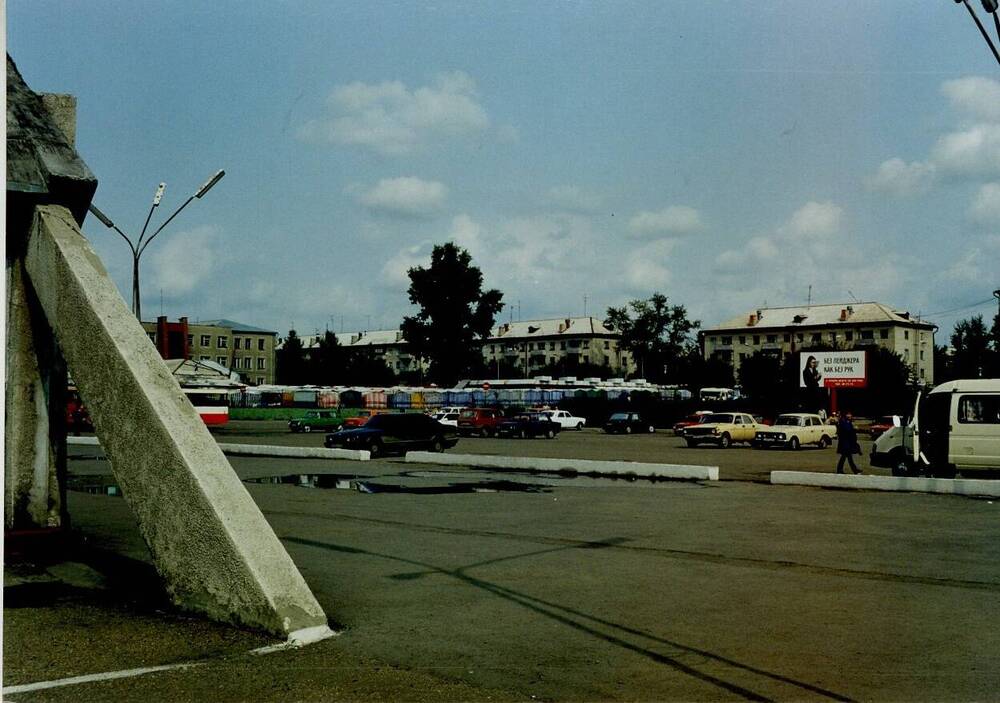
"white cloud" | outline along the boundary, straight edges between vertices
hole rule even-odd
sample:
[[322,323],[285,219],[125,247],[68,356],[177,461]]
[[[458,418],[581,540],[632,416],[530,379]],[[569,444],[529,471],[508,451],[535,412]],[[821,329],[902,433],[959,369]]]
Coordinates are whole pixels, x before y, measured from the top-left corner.
[[633,250],[628,256],[625,265],[625,275],[628,282],[635,291],[640,291],[643,296],[652,291],[662,291],[672,281],[672,276],[668,266],[669,257],[674,248],[675,242],[671,240],[661,240]]
[[842,208],[831,202],[822,202],[810,201],[794,213],[786,225],[782,228],[782,232],[786,233],[793,239],[801,237],[826,237],[832,235],[839,230],[842,213]]
[[658,211],[642,211],[633,216],[629,222],[629,230],[638,237],[681,235],[690,233],[702,228],[701,214],[695,209],[687,206],[670,206]]
[[430,261],[430,246],[426,243],[422,243],[404,248],[388,259],[381,270],[381,279],[387,286],[404,290],[408,289],[410,282],[408,274],[409,269],[428,265]]
[[461,214],[454,217],[449,235],[449,239],[468,251],[473,258],[478,257],[485,253],[483,249],[483,227],[467,214]]
[[309,120],[299,131],[299,137],[309,142],[352,145],[369,148],[385,155],[402,155],[422,147],[434,139],[478,133],[488,128],[491,121],[479,100],[474,81],[462,71],[438,75],[431,85],[411,89],[399,81],[370,84],[355,82],[336,88],[327,101],[331,114],[321,119]]
[[423,180],[416,177],[401,177],[389,179],[382,179],[372,188],[357,195],[358,201],[371,211],[405,217],[428,217],[439,211],[448,195],[448,188],[440,182]]
[[1000,226],[1000,182],[985,183],[980,187],[974,199],[970,209],[970,215],[975,221],[988,226]]
[[954,108],[977,119],[992,122],[1000,122],[1000,81],[985,77],[971,76],[944,82],[941,87],[942,93],[948,97]]
[[981,123],[963,130],[946,134],[939,139],[932,150],[932,159],[943,170],[955,175],[976,177],[981,176],[990,177],[1000,175],[1000,124]]
[[899,158],[894,158],[883,162],[879,167],[875,175],[866,180],[868,187],[874,191],[903,197],[925,193],[931,186],[935,176],[936,168],[934,164],[916,161],[908,163]]
[[218,234],[217,228],[210,226],[203,226],[194,229],[165,235],[165,241],[157,240],[157,246],[151,254],[152,277],[145,279],[147,287],[154,287],[169,295],[177,295],[190,292],[209,277],[215,265],[214,241]]

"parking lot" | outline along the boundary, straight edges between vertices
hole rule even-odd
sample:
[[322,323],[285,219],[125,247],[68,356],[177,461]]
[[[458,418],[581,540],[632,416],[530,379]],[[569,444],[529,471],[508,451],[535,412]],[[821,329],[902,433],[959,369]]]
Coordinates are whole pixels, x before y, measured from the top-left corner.
[[[912,494],[887,494],[762,485],[768,470],[781,466],[833,471],[833,450],[780,451],[689,449],[670,433],[615,438],[587,430],[550,440],[462,440],[455,452],[499,451],[721,465],[724,482],[635,481],[506,474],[465,468],[407,465],[391,458],[372,462],[233,457],[233,465],[341,634],[311,647],[260,657],[246,654],[267,641],[259,635],[182,616],[152,597],[155,586],[144,545],[122,497],[83,492],[109,479],[109,468],[96,447],[72,447],[70,505],[74,527],[87,538],[76,576],[47,596],[5,604],[5,686],[96,672],[201,660],[202,667],[9,696],[12,700],[520,700],[979,700],[991,698],[1000,687],[995,658],[1000,639],[993,622],[1000,614],[998,505],[988,500]],[[219,440],[321,446],[323,435],[291,435],[276,426],[230,424]]]

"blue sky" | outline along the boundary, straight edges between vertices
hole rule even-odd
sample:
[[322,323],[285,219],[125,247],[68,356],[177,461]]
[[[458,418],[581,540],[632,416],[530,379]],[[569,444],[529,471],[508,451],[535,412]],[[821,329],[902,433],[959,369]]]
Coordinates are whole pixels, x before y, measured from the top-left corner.
[[[962,7],[943,0],[691,2],[91,2],[7,0],[7,48],[33,90],[72,93],[78,97],[77,148],[100,180],[95,203],[128,233],[139,232],[158,182],[168,184],[154,227],[219,167],[228,174],[206,197],[189,205],[142,257],[143,317],[184,315],[193,320],[226,317],[281,331],[394,328],[408,311],[406,268],[427,263],[432,245],[453,240],[470,250],[490,285],[505,293],[503,319],[556,317],[604,310],[660,290],[708,326],[762,305],[790,305],[824,303],[876,300],[931,317],[944,343],[956,319],[997,309],[984,303],[1000,285],[1000,70]],[[131,289],[129,250],[116,235],[89,217],[83,228],[126,297]]]

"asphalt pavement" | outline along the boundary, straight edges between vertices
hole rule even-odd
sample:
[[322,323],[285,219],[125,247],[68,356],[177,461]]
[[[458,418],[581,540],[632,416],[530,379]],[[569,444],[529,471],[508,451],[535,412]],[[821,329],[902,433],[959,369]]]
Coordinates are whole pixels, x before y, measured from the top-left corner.
[[[5,567],[4,687],[92,673],[189,662],[203,665],[132,678],[6,695],[8,700],[818,700],[988,700],[1000,689],[1000,637],[994,624],[1000,613],[1000,504],[972,498],[772,486],[762,482],[771,469],[834,470],[833,450],[782,451],[690,449],[668,433],[617,438],[586,430],[550,440],[463,440],[456,451],[570,456],[720,465],[724,482],[639,481],[505,474],[463,468],[407,465],[395,460],[360,462],[239,457],[231,461],[341,634],[311,647],[261,656],[248,653],[269,642],[258,634],[184,616],[163,601],[126,501],[108,493],[110,469],[95,447],[73,447],[69,504],[78,540],[53,562]],[[261,424],[243,428],[232,422],[219,440],[320,445],[321,435],[290,435]]]

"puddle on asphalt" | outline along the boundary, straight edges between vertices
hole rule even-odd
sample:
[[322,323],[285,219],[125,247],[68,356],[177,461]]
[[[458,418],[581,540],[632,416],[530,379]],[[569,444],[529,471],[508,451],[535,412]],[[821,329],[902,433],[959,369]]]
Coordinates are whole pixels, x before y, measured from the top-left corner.
[[[455,481],[442,485],[411,485],[395,483],[387,483],[372,479],[332,474],[293,474],[287,475],[245,479],[245,483],[291,485],[308,488],[351,490],[367,494],[386,493],[419,494],[425,495],[467,493],[528,492],[538,493],[551,491],[547,486],[523,481],[505,480]],[[429,472],[425,478],[437,479],[443,477]],[[466,479],[470,478],[467,474],[457,478]]]

